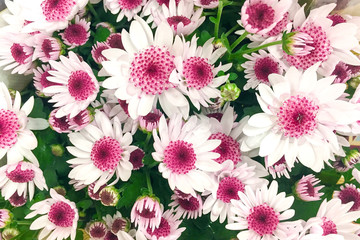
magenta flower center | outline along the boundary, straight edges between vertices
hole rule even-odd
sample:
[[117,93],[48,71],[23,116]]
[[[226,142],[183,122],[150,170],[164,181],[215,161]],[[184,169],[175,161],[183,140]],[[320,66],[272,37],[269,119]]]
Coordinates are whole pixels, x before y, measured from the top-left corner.
[[70,127],[67,116],[62,117],[60,118],[56,118],[54,113],[54,116],[51,116],[50,120],[49,118],[49,121],[51,128],[58,132],[68,132]]
[[112,226],[111,227],[111,231],[116,234],[116,233],[120,231],[124,231],[126,227],[127,223],[127,221],[123,218],[116,218],[113,222]]
[[17,43],[14,43],[10,48],[11,54],[13,58],[17,63],[21,64],[25,64],[27,59],[28,59],[30,55],[25,53],[24,47]]
[[85,44],[87,42],[88,38],[87,30],[81,25],[79,24],[71,24],[65,29],[63,37],[65,38],[63,39],[67,41],[71,44],[78,46]]
[[191,58],[185,60],[183,63],[183,74],[186,80],[186,82],[189,88],[193,87],[194,88],[198,90],[210,84],[212,81],[214,77],[212,70],[213,70],[213,66],[208,63],[208,60],[200,57],[189,57]]
[[76,2],[72,0],[45,0],[41,3],[42,11],[43,13],[46,18],[46,20],[50,22],[53,21],[61,21],[66,20],[66,19],[71,12],[73,8],[76,4]]
[[107,228],[105,224],[100,222],[93,223],[90,227],[89,233],[92,238],[103,238],[105,235],[107,231]]
[[106,234],[105,238],[103,239],[106,240],[118,240],[118,237],[110,231],[109,230]]
[[246,14],[248,15],[247,23],[253,28],[260,30],[262,30],[270,26],[274,21],[275,12],[274,9],[266,4],[259,2],[260,3],[253,4],[249,6],[246,10]]
[[279,213],[276,213],[273,208],[269,207],[266,203],[261,205],[253,207],[250,211],[251,212],[248,216],[247,218],[248,224],[248,228],[251,230],[255,231],[258,235],[263,236],[267,234],[273,234],[275,230],[276,230],[279,223]]
[[184,26],[185,26],[191,23],[191,20],[188,18],[184,16],[172,16],[167,18],[167,22],[168,22],[170,26],[173,26],[175,31],[177,31],[178,24],[182,23],[183,25]]
[[304,135],[311,134],[317,126],[316,118],[319,108],[313,101],[309,100],[305,97],[297,95],[298,96],[292,96],[283,103],[279,110],[277,114],[278,118],[278,123],[284,135],[286,136],[298,138]]
[[335,75],[336,76],[336,80],[335,78],[334,83],[346,83],[351,77],[351,71],[348,67],[344,62],[339,62],[336,66],[334,70],[331,75]]
[[340,15],[336,14],[332,15],[328,15],[330,16],[326,17],[333,21],[332,26],[334,26],[340,23],[345,23],[346,21],[347,20]]
[[240,146],[238,142],[231,137],[219,132],[220,133],[213,134],[208,138],[211,139],[216,139],[221,140],[221,144],[215,149],[212,151],[220,154],[220,157],[214,160],[220,164],[227,160],[231,160],[234,162],[234,166],[235,165],[242,160],[239,158],[241,157]]
[[337,229],[336,225],[333,221],[329,220],[328,219],[324,217],[323,220],[323,224],[321,226],[323,230],[323,234],[321,235],[325,236],[331,234],[337,234]]
[[122,156],[123,150],[121,147],[120,143],[116,140],[108,136],[106,136],[96,141],[91,151],[91,161],[92,159],[94,165],[99,169],[103,171],[113,171],[118,165],[120,160],[122,160]]
[[106,187],[106,185],[102,185],[98,190],[97,192],[94,192],[94,188],[96,183],[95,182],[91,184],[90,184],[88,188],[88,193],[89,197],[93,199],[94,200],[100,200],[100,198],[99,193],[100,193],[102,189]]
[[211,114],[207,114],[207,117],[212,118],[214,118],[217,119],[220,123],[223,115],[223,113],[209,113]]
[[254,70],[256,78],[263,83],[269,83],[268,76],[273,73],[280,74],[280,71],[278,63],[271,58],[269,57],[263,57],[265,58],[260,58],[256,60],[254,67]]
[[162,217],[161,220],[159,227],[154,229],[154,231],[152,231],[150,227],[147,228],[147,232],[152,236],[156,236],[157,240],[158,239],[161,237],[165,238],[166,237],[170,234],[170,226],[167,220]]
[[99,45],[94,49],[96,50],[92,51],[92,56],[95,62],[100,64],[102,61],[106,61],[107,59],[107,58],[103,56],[102,51],[107,50],[105,49],[109,49],[109,46],[105,44],[101,44],[103,45]]
[[221,200],[226,203],[230,203],[231,198],[232,199],[239,200],[240,198],[238,194],[239,191],[244,192],[245,186],[240,180],[234,177],[225,177],[220,181],[219,186],[217,192],[217,198]]
[[133,82],[135,86],[139,88],[147,94],[155,95],[159,94],[173,86],[169,81],[170,74],[175,68],[174,61],[173,63],[174,57],[166,48],[161,48],[156,46],[152,46],[140,52],[135,54],[135,57],[131,64],[130,69],[130,82]]
[[17,191],[8,199],[11,205],[15,207],[19,207],[25,205],[26,201],[27,203],[27,197],[26,199],[25,195],[18,195]]
[[19,120],[17,116],[14,112],[10,110],[0,109],[0,148],[3,148],[10,147],[16,143],[17,141],[17,133],[20,128],[20,124],[18,122]]
[[171,141],[164,151],[164,159],[163,161],[169,169],[173,172],[177,174],[186,174],[193,169],[195,169],[196,155],[193,148],[192,144],[181,140],[176,140],[178,141]]
[[219,0],[200,0],[201,5],[208,6],[206,5],[210,5],[211,2],[215,2]]
[[55,85],[59,85],[58,83],[52,82],[47,79],[47,77],[52,76],[48,71],[46,71],[41,75],[40,79],[40,83],[43,88],[44,88]]
[[305,187],[307,195],[311,197],[315,197],[315,190],[314,186],[311,181],[307,181],[305,184]]
[[[165,7],[169,7],[169,2],[171,1],[167,0],[157,0],[158,4],[161,6],[163,4],[164,4],[167,6]],[[175,0],[176,5],[178,5],[180,1],[181,0]]]
[[31,181],[34,179],[35,175],[34,171],[32,169],[22,170],[21,168],[21,164],[19,163],[16,167],[15,169],[10,172],[7,172],[6,170],[6,175],[12,182],[21,183],[26,183]]
[[178,198],[177,200],[180,206],[187,211],[195,211],[199,210],[200,204],[197,198],[196,198],[192,196],[188,199],[186,199]]
[[114,33],[112,34],[108,37],[106,43],[107,41],[107,43],[111,48],[115,48],[124,49],[122,42],[121,35],[120,33]]
[[144,151],[138,148],[132,152],[131,152],[130,156],[130,160],[128,160],[132,163],[134,171],[135,170],[137,170],[144,166],[143,161],[143,159],[145,155]]
[[72,227],[74,218],[75,218],[75,213],[74,209],[72,209],[70,205],[64,202],[59,201],[51,205],[50,210],[48,214],[48,217],[49,221],[59,227]]
[[75,98],[76,101],[81,101],[85,100],[93,94],[94,94],[95,90],[95,84],[92,79],[87,72],[81,70],[77,70],[79,71],[72,72],[69,78],[67,87],[71,96]]
[[131,10],[136,8],[142,4],[142,0],[118,0],[118,4],[120,5],[120,9],[127,10]]
[[360,195],[359,191],[355,188],[350,187],[346,187],[340,191],[338,196],[342,203],[345,204],[351,202],[353,202],[353,204],[350,210],[353,211],[355,211],[359,209],[360,207]]
[[51,57],[50,54],[53,50],[51,41],[49,39],[45,39],[42,44],[41,47],[42,52],[43,52],[46,57],[46,58],[50,58]]

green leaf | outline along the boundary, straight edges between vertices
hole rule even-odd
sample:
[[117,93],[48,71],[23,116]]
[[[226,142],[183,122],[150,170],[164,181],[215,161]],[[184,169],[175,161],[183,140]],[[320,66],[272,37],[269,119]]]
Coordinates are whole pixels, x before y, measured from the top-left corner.
[[83,200],[77,203],[76,205],[84,210],[85,210],[91,207],[92,205],[92,201],[88,199],[84,199],[86,200]]
[[360,170],[360,163],[357,163],[353,166],[358,170]]
[[210,16],[209,19],[212,23],[216,24],[218,20],[216,20],[218,19],[212,16]]
[[231,72],[229,78],[230,81],[233,81],[237,79],[238,77],[239,76],[235,73]]
[[46,176],[46,182],[49,188],[53,187],[58,185],[58,181],[56,172],[54,168],[46,168],[44,172],[44,176]]
[[99,26],[96,31],[94,38],[94,42],[102,42],[106,41],[106,40],[110,34],[110,30],[104,27],[100,26]]

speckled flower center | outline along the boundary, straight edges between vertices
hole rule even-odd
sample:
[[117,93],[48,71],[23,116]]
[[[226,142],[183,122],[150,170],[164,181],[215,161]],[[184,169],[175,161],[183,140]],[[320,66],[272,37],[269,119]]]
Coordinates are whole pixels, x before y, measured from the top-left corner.
[[164,159],[163,161],[166,165],[173,173],[180,174],[186,174],[193,169],[195,169],[196,155],[193,148],[192,144],[181,140],[176,140],[178,141],[171,141],[164,151]]
[[163,237],[165,240],[170,233],[170,226],[167,220],[162,217],[161,220],[159,227],[155,228],[153,232],[150,227],[147,228],[147,232],[152,236],[156,236],[156,239],[160,239],[158,238]]
[[69,92],[71,96],[75,98],[76,101],[81,101],[85,100],[93,94],[94,94],[95,90],[95,84],[92,79],[87,72],[81,70],[77,70],[79,71],[72,72],[69,78],[67,87]]
[[298,138],[304,135],[311,134],[317,126],[316,118],[319,108],[314,102],[304,97],[298,95],[296,96],[292,96],[283,103],[279,110],[277,114],[278,118],[278,124],[281,130],[285,136]]
[[351,187],[346,187],[339,192],[338,198],[341,200],[342,204],[347,204],[345,203],[353,202],[353,204],[350,210],[353,211],[355,211],[359,209],[360,207],[360,195],[359,191],[355,188]]
[[99,169],[103,171],[114,171],[117,166],[118,166],[119,162],[122,158],[123,149],[121,147],[120,143],[116,140],[108,136],[106,136],[96,141],[91,151],[91,161],[92,159],[94,165]]
[[241,157],[240,146],[238,142],[234,139],[231,137],[219,132],[220,133],[213,134],[208,138],[211,139],[216,139],[221,140],[221,144],[215,149],[212,151],[220,154],[220,157],[214,160],[220,164],[229,159],[233,161],[235,165],[242,160],[239,158]]
[[60,133],[64,132],[68,132],[70,131],[70,127],[69,122],[67,116],[61,117],[62,118],[57,118],[55,117],[55,113],[54,113],[50,115],[49,122],[51,128]]
[[17,190],[8,200],[12,206],[17,207],[24,206],[27,201],[27,199],[25,194],[23,195],[18,195]]
[[276,230],[279,223],[279,213],[276,213],[273,208],[272,208],[266,204],[264,204],[257,206],[253,207],[250,211],[250,214],[247,216],[248,226],[249,229],[255,231],[258,235],[263,236],[267,234],[273,234],[275,230]]
[[119,33],[114,33],[112,34],[108,37],[106,43],[107,41],[107,43],[111,48],[115,48],[124,49],[122,42],[121,34]]
[[196,198],[192,196],[188,199],[186,199],[178,198],[177,200],[180,206],[187,211],[195,211],[199,210],[200,204],[197,198]]
[[142,0],[118,0],[118,3],[120,7],[120,9],[125,10],[131,10],[136,8],[142,4]]
[[212,70],[213,70],[213,66],[208,63],[208,60],[200,57],[189,57],[191,58],[185,60],[183,63],[183,74],[186,80],[186,82],[189,88],[194,88],[198,90],[208,85],[212,82],[214,76]]
[[21,164],[19,163],[14,170],[10,171],[11,172],[6,171],[6,175],[12,182],[21,183],[26,183],[31,181],[34,179],[35,175],[34,171],[32,169],[22,170],[21,168]]
[[46,18],[46,20],[50,22],[55,21],[61,21],[66,20],[66,19],[71,12],[73,8],[76,4],[76,2],[72,0],[45,0],[41,3],[42,11],[43,13]]
[[65,30],[63,36],[64,40],[73,45],[78,46],[82,45],[86,43],[88,39],[87,30],[80,24],[70,24]]
[[131,64],[130,69],[130,82],[133,82],[135,86],[141,89],[145,94],[149,94],[154,95],[159,94],[173,86],[169,81],[170,74],[174,70],[175,66],[173,61],[175,57],[165,48],[161,48],[156,46],[152,46],[140,52],[135,54],[135,57]]
[[224,177],[220,182],[218,187],[217,194],[217,198],[221,200],[226,203],[230,203],[231,198],[232,199],[238,200],[240,199],[238,193],[239,191],[244,192],[245,185],[238,179],[234,177]]
[[131,152],[130,156],[130,160],[128,160],[132,163],[133,167],[133,170],[137,170],[144,166],[143,161],[143,159],[145,155],[144,151],[140,149],[137,149],[132,152]]
[[113,222],[111,227],[111,231],[115,234],[120,231],[124,231],[126,227],[127,223],[127,221],[123,218],[116,218]]
[[332,15],[328,15],[330,16],[326,17],[333,21],[332,26],[334,26],[340,23],[345,23],[346,21],[347,20],[340,15],[336,14]]
[[323,232],[322,236],[326,236],[330,234],[337,234],[337,229],[336,224],[332,221],[328,219],[325,216],[323,219],[323,224],[321,226],[323,230]]
[[259,2],[260,3],[252,4],[246,9],[246,13],[248,16],[247,22],[253,28],[260,30],[264,29],[270,26],[274,21],[275,12],[274,9],[266,4]]
[[263,83],[269,83],[268,76],[273,73],[280,74],[280,71],[278,63],[271,58],[269,57],[262,57],[264,58],[260,58],[255,61],[254,70],[256,78]]
[[274,28],[270,29],[272,30],[263,35],[264,37],[269,36],[275,36],[279,34],[284,31],[285,28],[289,21],[289,14],[287,11],[284,15],[284,17],[276,24]]
[[329,56],[332,52],[332,48],[329,40],[326,33],[321,26],[318,26],[311,22],[304,25],[304,27],[295,29],[294,31],[308,34],[313,40],[313,43],[308,45],[315,48],[308,53],[310,54],[302,55],[292,55],[284,54],[285,58],[289,64],[296,67],[296,68],[305,70],[306,69],[318,62],[323,62],[327,60]]
[[103,238],[105,236],[107,229],[106,225],[104,223],[100,222],[96,222],[92,224],[91,223],[89,230],[90,237],[95,238]]
[[26,53],[23,46],[17,43],[15,43],[10,47],[10,51],[13,58],[17,63],[21,64],[25,64],[27,59],[28,59],[30,55],[26,54]]
[[73,221],[75,217],[75,212],[71,207],[69,204],[60,201],[55,203],[51,205],[50,210],[48,214],[48,217],[49,221],[59,227],[70,227],[73,225]]
[[167,21],[170,26],[173,26],[175,31],[177,31],[178,24],[182,23],[183,25],[184,26],[185,26],[191,23],[191,20],[188,18],[184,16],[171,16],[173,17],[169,17],[168,16]]
[[18,131],[20,127],[19,120],[17,116],[14,112],[10,110],[0,109],[0,148],[4,148],[13,146],[17,141],[17,131]]
[[42,52],[43,52],[46,57],[46,58],[50,58],[51,56],[50,54],[53,50],[52,43],[50,39],[45,39],[42,44],[41,47]]

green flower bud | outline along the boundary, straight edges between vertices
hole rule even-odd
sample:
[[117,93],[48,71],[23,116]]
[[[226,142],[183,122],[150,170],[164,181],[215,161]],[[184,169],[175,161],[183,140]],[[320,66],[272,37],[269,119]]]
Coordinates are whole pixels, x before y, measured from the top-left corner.
[[239,96],[241,92],[241,91],[237,86],[235,83],[227,83],[221,87],[221,96],[224,101],[232,101],[236,100]]

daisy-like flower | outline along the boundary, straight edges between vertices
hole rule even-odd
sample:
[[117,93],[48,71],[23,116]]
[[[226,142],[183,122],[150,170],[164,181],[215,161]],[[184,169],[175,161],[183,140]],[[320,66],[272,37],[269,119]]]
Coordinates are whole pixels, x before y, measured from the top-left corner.
[[[108,213],[104,218],[103,216],[103,220],[107,223],[106,224],[112,233],[118,236],[119,239],[126,239],[129,235],[127,232],[129,231],[130,225],[130,221],[127,219],[123,217],[121,213],[117,211],[115,215],[111,216]],[[124,238],[120,238],[122,234]]]
[[20,162],[25,158],[38,166],[38,161],[35,156],[31,151],[37,147],[37,139],[31,130],[42,130],[48,127],[47,121],[45,119],[33,118],[27,117],[32,110],[34,103],[34,98],[30,97],[20,109],[21,101],[20,93],[16,91],[14,101],[12,101],[9,91],[2,81],[0,84],[0,129],[1,133],[0,138],[0,159],[3,158],[7,153],[7,163],[10,164]]
[[131,22],[129,33],[123,29],[121,34],[124,47],[126,51],[118,49],[109,49],[102,52],[109,61],[102,62],[103,68],[98,75],[111,75],[103,83],[103,87],[111,89],[116,89],[115,96],[129,104],[128,109],[131,118],[135,119],[139,116],[145,116],[154,108],[158,100],[163,111],[169,116],[175,113],[180,112],[187,119],[189,112],[189,105],[186,99],[175,87],[169,80],[171,74],[175,68],[174,59],[174,54],[182,45],[182,41],[176,41],[173,44],[173,36],[171,28],[166,24],[160,24],[155,33],[155,37],[153,37],[150,27],[140,17],[135,17],[136,20]]
[[348,142],[342,137],[337,136],[334,132],[337,125],[345,125],[357,121],[360,117],[360,113],[357,109],[356,105],[346,101],[343,101],[341,97],[346,87],[345,84],[331,84],[334,80],[334,76],[328,77],[317,80],[316,72],[319,64],[317,64],[302,72],[293,67],[289,68],[284,76],[273,74],[268,77],[273,89],[264,84],[260,84],[259,89],[260,95],[257,95],[258,101],[264,113],[260,113],[252,115],[243,129],[244,134],[248,136],[242,143],[241,148],[243,151],[247,151],[259,148],[259,155],[263,157],[268,156],[268,165],[270,166],[277,162],[284,156],[288,166],[293,167],[296,158],[304,165],[318,172],[324,167],[324,162],[328,163],[329,159],[335,160],[334,154],[343,155],[342,144]]
[[49,71],[53,70],[50,65],[46,65],[45,64],[33,69],[34,76],[33,81],[34,79],[34,86],[37,90],[37,94],[40,96],[45,96],[47,97],[52,95],[54,94],[47,94],[43,93],[43,89],[50,86],[56,85],[60,85],[60,84],[52,82],[48,80],[47,79],[48,76],[51,76],[49,72]]
[[101,221],[97,221],[99,222],[94,222],[88,223],[85,229],[87,233],[88,233],[91,238],[91,239],[98,240],[103,239],[105,236],[108,230],[106,225],[105,222]]
[[265,166],[274,179],[277,177],[280,178],[281,176],[285,176],[286,178],[290,179],[289,171],[290,173],[291,171],[291,169],[286,162],[284,155],[283,157],[272,165],[270,166],[268,163],[267,157],[265,157]]
[[91,54],[94,60],[97,64],[101,64],[102,62],[107,60],[107,58],[102,55],[102,51],[106,49],[109,49],[110,47],[107,43],[103,42],[97,42],[92,48]]
[[212,9],[217,7],[219,3],[219,0],[194,0],[194,3],[196,6],[208,9]]
[[75,18],[75,22],[72,24],[68,25],[64,32],[59,34],[62,38],[65,44],[71,47],[68,49],[70,49],[75,47],[84,45],[88,40],[90,36],[90,22],[88,22],[84,19],[79,19],[81,18],[77,15]]
[[201,16],[202,12],[202,8],[198,8],[197,10],[194,10],[194,1],[182,0],[177,4],[176,4],[175,0],[169,0],[169,7],[165,7],[167,6],[163,4],[162,8],[157,11],[153,11],[152,14],[154,20],[155,26],[159,25],[163,22],[167,22],[171,27],[173,31],[174,35],[180,35],[188,36],[200,26],[205,20],[205,16]]
[[245,192],[239,192],[239,200],[232,200],[233,207],[231,209],[234,215],[230,218],[233,223],[226,224],[226,228],[232,230],[242,230],[237,234],[238,239],[280,240],[285,239],[294,239],[289,237],[293,235],[298,235],[298,233],[291,231],[289,227],[296,224],[295,222],[283,222],[286,220],[291,218],[295,214],[295,210],[289,209],[294,200],[294,197],[286,197],[284,192],[278,194],[278,185],[276,181],[273,181],[268,189],[265,185],[255,191],[249,186],[245,186]]
[[115,184],[120,179],[123,181],[127,181],[131,175],[132,165],[129,161],[130,152],[135,149],[133,146],[129,146],[132,141],[132,135],[128,132],[124,134],[122,132],[121,125],[117,118],[114,119],[113,124],[103,112],[97,111],[95,115],[95,121],[78,132],[68,134],[71,143],[74,144],[74,147],[70,146],[66,148],[75,158],[67,161],[73,169],[69,173],[69,178],[80,181],[86,185],[96,182],[94,188],[94,192],[97,192],[100,187],[105,184],[115,175],[116,179],[109,185]]
[[42,215],[42,216],[33,221],[30,226],[30,230],[37,230],[41,229],[39,234],[38,239],[45,239],[51,240],[62,239],[70,237],[71,240],[74,240],[76,235],[77,222],[79,218],[78,211],[74,202],[72,202],[66,199],[61,195],[57,193],[54,189],[50,189],[50,194],[51,198],[38,202],[34,204],[30,207],[31,212],[24,217],[27,219],[33,218],[37,215]]
[[140,116],[139,119],[139,127],[144,131],[151,132],[155,129],[158,129],[159,121],[162,115],[163,115],[161,111],[157,109],[155,109],[153,110],[145,116]]
[[316,217],[310,218],[307,222],[301,235],[299,236],[301,237],[308,233],[305,237],[301,238],[301,240],[320,239],[334,239],[355,240],[359,240],[360,238],[356,233],[360,228],[358,224],[352,223],[359,218],[360,211],[349,212],[353,204],[353,203],[342,204],[340,199],[335,198],[328,201],[325,199],[320,206]]
[[345,203],[353,202],[353,204],[350,210],[351,211],[355,211],[360,210],[360,189],[358,188],[353,184],[347,184],[346,182],[345,186],[340,186],[340,191],[334,191],[333,196],[333,198],[338,198],[341,200],[342,204],[347,204]]
[[[224,83],[225,83],[229,76],[229,74],[217,77],[218,72],[221,71],[225,72],[229,70],[231,66],[231,63],[215,67],[215,63],[222,54],[226,52],[226,49],[222,47],[214,50],[213,42],[213,38],[209,39],[203,46],[197,46],[197,38],[195,35],[190,42],[186,42],[183,38],[183,44],[178,50],[182,55],[175,57],[175,63],[177,74],[172,74],[171,79],[171,83],[176,83],[181,91],[189,97],[191,101],[197,109],[200,109],[200,105],[207,107],[212,103],[211,98],[216,98],[220,97],[220,92],[217,88]],[[175,42],[180,39],[177,36]]]
[[69,114],[68,117],[69,130],[70,129],[75,131],[79,131],[88,125],[93,119],[92,113],[87,109],[85,109],[72,118],[71,119]]
[[320,181],[320,180],[316,178],[313,174],[309,174],[309,175],[304,176],[295,184],[296,188],[296,193],[299,198],[304,201],[317,201],[321,199],[320,197],[325,193],[318,192],[325,186],[323,185],[318,186],[314,186],[321,182]]
[[142,196],[137,199],[132,208],[130,218],[131,216],[131,222],[135,222],[135,226],[139,225],[140,228],[144,228],[145,229],[149,228],[153,230],[160,225],[162,213],[163,211],[158,199],[154,197],[148,196]]
[[118,190],[112,186],[108,186],[104,188],[99,192],[100,202],[105,206],[116,206],[120,198],[120,195]]
[[61,62],[51,61],[49,63],[54,70],[49,72],[52,76],[47,77],[47,80],[58,84],[60,85],[51,86],[44,88],[43,91],[46,94],[53,94],[49,102],[54,103],[54,107],[59,108],[55,116],[59,118],[70,114],[70,117],[74,117],[80,112],[88,107],[91,102],[94,101],[99,90],[99,85],[97,80],[92,71],[91,67],[85,62],[79,59],[74,52],[70,51],[69,53],[69,57],[60,56]]
[[159,166],[159,170],[164,178],[168,179],[169,184],[172,191],[176,188],[184,193],[196,196],[195,191],[203,192],[205,189],[210,190],[214,187],[208,172],[215,172],[221,169],[221,165],[214,160],[221,154],[211,152],[220,144],[220,140],[208,140],[210,133],[209,124],[205,121],[201,121],[195,116],[191,116],[185,124],[179,114],[172,117],[167,125],[166,118],[162,116],[159,123],[159,136],[156,130],[153,131],[154,143],[155,152],[152,153],[154,160],[160,162]]
[[261,82],[265,84],[270,85],[269,81],[268,76],[273,73],[280,74],[280,76],[283,72],[284,67],[282,62],[281,62],[271,55],[263,50],[260,50],[259,53],[253,53],[250,55],[245,54],[244,57],[251,61],[247,61],[241,65],[244,68],[245,76],[248,80],[244,87],[244,90],[252,89],[256,89]]
[[29,192],[29,198],[31,201],[34,195],[35,186],[41,190],[46,189],[47,191],[47,186],[43,174],[42,170],[33,164],[29,162],[20,162],[13,164],[8,164],[0,168],[0,183],[1,193],[5,200],[9,199],[16,191],[18,195],[23,195]]
[[9,222],[10,224],[11,214],[10,216],[10,211],[7,209],[0,209],[0,229],[4,228]]
[[87,192],[90,198],[94,200],[100,200],[100,198],[99,194],[102,189],[106,187],[106,184],[103,185],[99,187],[100,188],[96,191],[94,191],[94,190],[96,183],[95,181],[94,183],[93,183],[88,186],[88,190]]
[[104,6],[108,9],[109,9],[112,14],[119,14],[116,20],[117,22],[121,21],[124,17],[126,17],[128,21],[132,20],[142,9],[146,2],[146,0],[104,0]]
[[203,205],[203,201],[202,200],[201,195],[197,194],[196,197],[193,196],[189,194],[185,194],[180,191],[176,189],[175,188],[174,193],[171,197],[171,200],[173,200],[169,205],[169,207],[172,207],[176,213],[176,217],[179,218],[195,219],[202,216]]
[[59,133],[70,133],[71,131],[69,122],[69,118],[66,116],[65,116],[58,118],[56,116],[58,109],[55,109],[50,112],[50,113],[48,121],[51,129]]
[[349,80],[350,80],[352,76],[351,75],[351,71],[348,66],[350,66],[342,62],[338,62],[338,63],[335,67],[335,68],[331,74],[336,76],[335,83],[345,83]]
[[33,60],[38,59],[43,62],[48,62],[51,60],[58,60],[59,57],[61,53],[61,42],[57,39],[49,36],[45,34],[38,34],[34,36],[34,47]]

